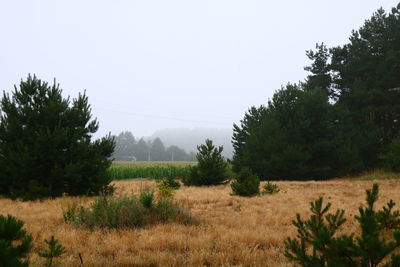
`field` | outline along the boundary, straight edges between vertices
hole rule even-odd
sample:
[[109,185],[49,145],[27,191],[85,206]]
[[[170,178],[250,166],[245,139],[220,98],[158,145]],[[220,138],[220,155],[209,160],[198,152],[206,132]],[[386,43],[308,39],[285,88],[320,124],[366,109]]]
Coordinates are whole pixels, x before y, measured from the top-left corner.
[[[400,203],[400,179],[391,179],[375,181],[364,181],[360,179],[340,179],[324,182],[276,182],[283,191],[277,194],[250,198],[244,198],[230,195],[229,185],[210,187],[183,187],[177,191],[176,200],[190,209],[193,217],[197,218],[200,224],[188,226],[170,223],[141,229],[115,230],[84,230],[64,223],[62,215],[62,206],[65,201],[77,200],[90,202],[91,198],[74,198],[68,197],[51,200],[25,202],[0,199],[0,213],[14,215],[25,222],[25,227],[34,237],[34,247],[30,256],[31,266],[42,266],[44,260],[37,256],[37,252],[45,249],[44,239],[54,234],[67,249],[67,253],[58,261],[63,266],[80,266],[79,254],[82,258],[85,266],[292,266],[283,255],[284,248],[283,244],[287,236],[296,236],[296,229],[291,223],[297,212],[304,216],[309,215],[309,203],[319,196],[332,203],[332,211],[341,208],[345,209],[348,220],[342,231],[347,233],[356,231],[357,225],[352,216],[358,213],[358,206],[364,203],[366,189],[370,188],[374,182],[379,182],[380,188],[379,208],[392,198],[396,203]],[[153,186],[153,181],[133,181],[116,181],[117,194],[128,194],[139,191],[145,186]]]
[[115,167],[142,167],[163,166],[173,166],[184,167],[198,164],[196,162],[182,161],[113,161],[112,166]]
[[156,162],[152,161],[148,162],[133,162],[115,161],[111,166],[108,171],[113,180],[122,180],[140,178],[145,178],[158,179],[168,177],[174,178],[179,177],[181,178],[188,175],[190,166],[196,165],[196,162],[190,162],[168,161]]

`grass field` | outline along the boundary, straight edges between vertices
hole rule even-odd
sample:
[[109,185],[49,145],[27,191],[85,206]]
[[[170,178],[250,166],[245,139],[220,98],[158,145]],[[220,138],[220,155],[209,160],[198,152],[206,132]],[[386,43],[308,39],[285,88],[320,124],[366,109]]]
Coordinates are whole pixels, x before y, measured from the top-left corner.
[[[353,216],[357,214],[359,205],[364,204],[365,190],[372,187],[373,182],[378,182],[380,186],[380,196],[377,207],[381,207],[391,198],[400,205],[400,179],[387,179],[376,181],[367,181],[360,179],[339,179],[325,182],[276,182],[283,192],[273,195],[264,195],[259,197],[245,198],[230,195],[230,187],[226,185],[211,187],[183,187],[176,192],[176,200],[190,209],[193,217],[197,218],[200,224],[187,226],[169,223],[141,229],[115,230],[95,230],[91,231],[77,228],[64,222],[62,216],[62,206],[65,201],[77,200],[82,201],[91,201],[91,198],[73,198],[69,197],[49,200],[30,202],[13,201],[8,199],[0,199],[0,213],[14,215],[25,222],[25,227],[34,237],[34,247],[30,256],[31,266],[42,266],[44,261],[37,256],[38,251],[45,249],[44,239],[54,235],[66,247],[67,252],[58,262],[63,266],[80,266],[79,254],[86,266],[292,266],[283,255],[284,249],[283,243],[287,236],[296,236],[296,229],[291,223],[297,212],[304,216],[309,215],[309,203],[319,196],[332,203],[332,211],[341,208],[346,210],[345,216],[349,219],[340,232],[350,233],[358,230]],[[154,181],[116,181],[117,194],[129,194],[133,192],[139,192],[142,187],[154,185]]]

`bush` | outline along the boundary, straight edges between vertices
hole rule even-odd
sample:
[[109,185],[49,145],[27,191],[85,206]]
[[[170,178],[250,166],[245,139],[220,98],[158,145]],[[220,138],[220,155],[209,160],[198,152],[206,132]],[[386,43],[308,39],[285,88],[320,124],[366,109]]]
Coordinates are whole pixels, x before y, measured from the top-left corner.
[[190,223],[194,221],[185,209],[184,209],[170,198],[159,198],[154,201],[154,192],[150,192],[143,193],[138,197],[134,195],[128,197],[126,196],[119,197],[111,196],[99,196],[88,209],[83,205],[75,202],[67,204],[63,211],[64,220],[77,226],[82,226],[90,228],[124,228],[141,227],[145,225],[149,225],[163,222],[172,221],[184,223]]
[[75,99],[63,98],[61,89],[55,84],[51,86],[35,77],[29,76],[26,81],[21,81],[19,88],[15,87],[12,97],[5,93],[0,104],[0,149],[1,153],[0,162],[0,193],[8,197],[30,199],[60,196],[64,194],[74,195],[97,194],[106,190],[111,180],[106,172],[111,163],[109,159],[114,149],[114,141],[111,135],[94,141],[91,140],[92,136],[98,129],[97,119],[91,120],[91,110],[86,94],[81,94]]
[[388,171],[400,172],[400,138],[397,138],[392,141],[389,145],[387,150],[386,153],[380,155],[380,158],[382,162],[383,168]]
[[164,183],[166,186],[175,190],[179,189],[181,185],[178,181],[171,177],[168,177],[161,179],[160,183]]
[[198,165],[190,168],[190,172],[188,177],[184,178],[183,181],[185,185],[193,185],[197,186],[208,185],[216,185],[221,184],[228,179],[227,169],[228,167],[227,163],[224,159],[221,154],[223,150],[223,146],[215,147],[211,140],[207,139],[203,145],[197,146],[198,152],[196,156],[198,163]]
[[146,189],[142,191],[139,196],[140,203],[146,208],[151,208],[153,206],[154,196],[154,191],[150,189]]
[[372,190],[367,190],[367,206],[359,208],[359,216],[355,216],[360,226],[360,236],[355,238],[353,234],[336,236],[336,233],[339,229],[346,221],[344,217],[344,210],[338,210],[333,214],[326,214],[332,205],[329,203],[324,207],[322,197],[311,203],[311,209],[312,215],[308,220],[303,221],[298,213],[293,224],[297,227],[298,238],[294,239],[288,238],[285,242],[285,256],[303,266],[378,266],[379,263],[386,263],[386,266],[400,266],[400,254],[393,254],[400,246],[400,211],[392,211],[395,204],[391,199],[382,210],[375,212],[374,205],[378,197],[378,185],[374,184]]
[[257,195],[261,192],[259,190],[260,180],[257,176],[252,173],[249,168],[245,168],[240,171],[240,172],[236,177],[234,181],[231,184],[233,195],[246,196],[252,196]]
[[0,214],[0,266],[11,266],[16,267],[29,266],[28,261],[23,259],[29,252],[32,246],[32,237],[22,228],[24,224],[23,222],[10,215],[6,217]]
[[277,184],[271,183],[273,182],[268,181],[264,186],[264,189],[262,193],[265,194],[274,194],[280,192],[280,190]]
[[174,188],[168,186],[168,184],[162,181],[161,181],[156,184],[158,191],[158,196],[161,198],[172,198],[174,196],[175,190]]

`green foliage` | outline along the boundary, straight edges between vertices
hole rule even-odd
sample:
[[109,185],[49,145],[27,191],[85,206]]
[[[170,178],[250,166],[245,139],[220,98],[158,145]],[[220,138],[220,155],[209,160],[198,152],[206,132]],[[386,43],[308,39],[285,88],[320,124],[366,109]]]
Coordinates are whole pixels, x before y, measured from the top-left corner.
[[109,168],[107,172],[110,177],[114,180],[118,180],[138,178],[145,178],[158,179],[167,178],[169,179],[179,177],[185,177],[189,175],[190,171],[190,166],[179,166],[168,165],[164,166],[117,166]]
[[[398,48],[400,40],[399,30],[400,24],[400,3],[389,14],[380,9],[357,30],[351,34],[349,43],[330,49],[323,44],[317,44],[314,50],[307,51],[306,55],[311,61],[311,65],[304,68],[311,73],[304,82],[296,85],[289,84],[276,92],[266,106],[250,108],[239,125],[235,125],[232,141],[234,149],[233,166],[236,171],[247,166],[262,179],[287,180],[323,179],[370,170],[379,167],[380,162],[378,157],[394,139],[400,137],[400,64],[400,54]],[[400,165],[390,162],[398,158],[388,152],[383,155],[385,165]]]
[[6,217],[0,214],[0,266],[3,267],[13,266],[18,267],[28,266],[29,264],[27,260],[24,260],[29,252],[32,246],[32,237],[22,228],[24,224],[23,222],[10,215]]
[[389,145],[386,152],[380,155],[380,159],[382,160],[382,164],[385,170],[390,171],[396,172],[400,172],[400,138],[395,138]]
[[224,158],[222,157],[221,153],[223,150],[223,146],[215,147],[211,140],[207,139],[203,145],[197,146],[198,152],[196,156],[198,162],[197,166],[190,167],[190,172],[188,176],[183,179],[184,184],[187,185],[203,186],[204,185],[216,185],[221,184],[228,179],[228,173],[227,171],[228,165]]
[[150,189],[146,188],[148,189],[145,189],[140,192],[139,199],[140,203],[146,208],[150,208],[153,206],[154,198],[154,191]]
[[66,204],[63,211],[64,220],[77,226],[81,226],[89,228],[127,228],[138,227],[171,221],[185,224],[194,223],[195,221],[185,209],[178,204],[174,202],[172,198],[161,198],[155,199],[153,194],[142,194],[139,196],[122,196],[118,197],[112,196],[99,196],[88,208],[81,204],[75,202]]
[[44,266],[48,267],[52,266],[54,258],[61,257],[66,251],[65,247],[58,243],[58,240],[53,237],[52,235],[50,240],[47,240],[45,239],[46,244],[48,245],[48,249],[46,251],[38,253],[40,257],[42,257],[46,259],[46,262]]
[[175,190],[175,189],[171,187],[166,183],[162,180],[157,183],[158,195],[161,198],[170,198],[174,196]]
[[260,191],[259,190],[260,180],[257,176],[252,173],[250,169],[246,168],[243,168],[239,173],[231,184],[231,187],[233,195],[245,196],[248,197],[256,195],[259,195]]
[[91,142],[92,135],[98,130],[98,121],[91,119],[91,110],[86,94],[81,94],[75,99],[63,98],[61,89],[55,84],[51,86],[35,77],[29,76],[26,81],[21,81],[19,88],[15,87],[11,97],[5,92],[0,104],[0,149],[1,153],[0,162],[0,193],[9,197],[31,199],[46,197],[60,196],[65,193],[71,195],[96,194],[105,190],[111,181],[106,172],[111,163],[109,159],[114,148],[114,140],[109,136]]
[[158,193],[159,197],[164,198],[172,198],[176,190],[180,188],[180,183],[172,178],[164,178],[157,183]]
[[[257,112],[246,114],[246,121],[260,122],[247,125],[244,120],[241,126],[234,127],[234,137],[244,132],[248,135],[239,150],[235,150],[235,155],[233,161],[234,169],[249,167],[257,175],[263,179],[286,180],[323,179],[337,175],[333,160],[336,155],[332,150],[340,146],[335,143],[334,134],[331,129],[332,121],[332,112],[326,93],[319,89],[311,90],[304,90],[301,85],[289,85],[275,93],[267,108],[263,109],[261,113]],[[256,116],[251,120],[250,116]]]
[[165,184],[169,187],[176,190],[180,188],[181,186],[182,185],[178,181],[171,177],[165,177],[167,178],[163,178],[160,182],[164,183]]
[[346,221],[344,217],[344,210],[338,210],[333,214],[328,212],[331,206],[330,202],[324,206],[322,197],[311,203],[311,210],[312,214],[309,219],[304,222],[298,213],[296,219],[293,223],[296,227],[298,232],[297,239],[288,238],[285,242],[285,256],[303,266],[377,266],[381,263],[386,263],[386,266],[399,266],[400,262],[400,254],[393,254],[400,246],[400,211],[392,211],[395,204],[392,200],[381,211],[374,211],[374,205],[378,197],[378,185],[374,184],[372,189],[366,191],[367,196],[366,201],[368,206],[359,208],[359,215],[355,217],[360,226],[360,235],[356,237],[354,233],[350,235],[337,235],[337,232]]
[[280,192],[279,186],[278,185],[273,183],[269,181],[264,185],[263,189],[262,194],[274,194]]

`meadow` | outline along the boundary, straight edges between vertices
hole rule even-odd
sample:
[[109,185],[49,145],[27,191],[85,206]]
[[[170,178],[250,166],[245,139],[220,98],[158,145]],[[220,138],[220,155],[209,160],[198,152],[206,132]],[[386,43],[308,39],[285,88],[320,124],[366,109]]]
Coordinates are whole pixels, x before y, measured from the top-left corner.
[[[365,204],[365,190],[371,188],[373,183],[378,182],[380,186],[380,195],[377,207],[382,207],[390,198],[400,205],[400,179],[400,175],[390,175],[392,179],[374,180],[366,179],[362,177],[371,177],[372,172],[363,176],[342,178],[328,181],[288,182],[276,182],[282,191],[276,194],[248,198],[229,195],[231,191],[229,185],[224,185],[209,187],[182,187],[176,192],[175,199],[182,205],[190,209],[191,215],[198,220],[198,224],[188,225],[169,223],[142,228],[111,230],[90,230],[73,226],[64,222],[62,214],[62,206],[68,201],[92,202],[93,198],[87,197],[71,197],[25,202],[0,198],[0,213],[14,215],[25,222],[25,227],[34,237],[34,247],[29,256],[32,266],[43,266],[43,259],[38,257],[37,252],[45,249],[44,239],[54,235],[68,250],[57,262],[64,266],[81,266],[81,257],[84,266],[293,266],[284,256],[284,240],[297,234],[292,222],[298,212],[304,217],[309,215],[309,203],[320,196],[332,203],[332,212],[340,208],[346,210],[345,217],[349,220],[339,232],[344,233],[357,232],[358,226],[354,218],[358,213],[358,206]],[[124,195],[140,192],[141,188],[154,186],[154,181],[131,180],[114,182],[117,189],[115,194]]]

